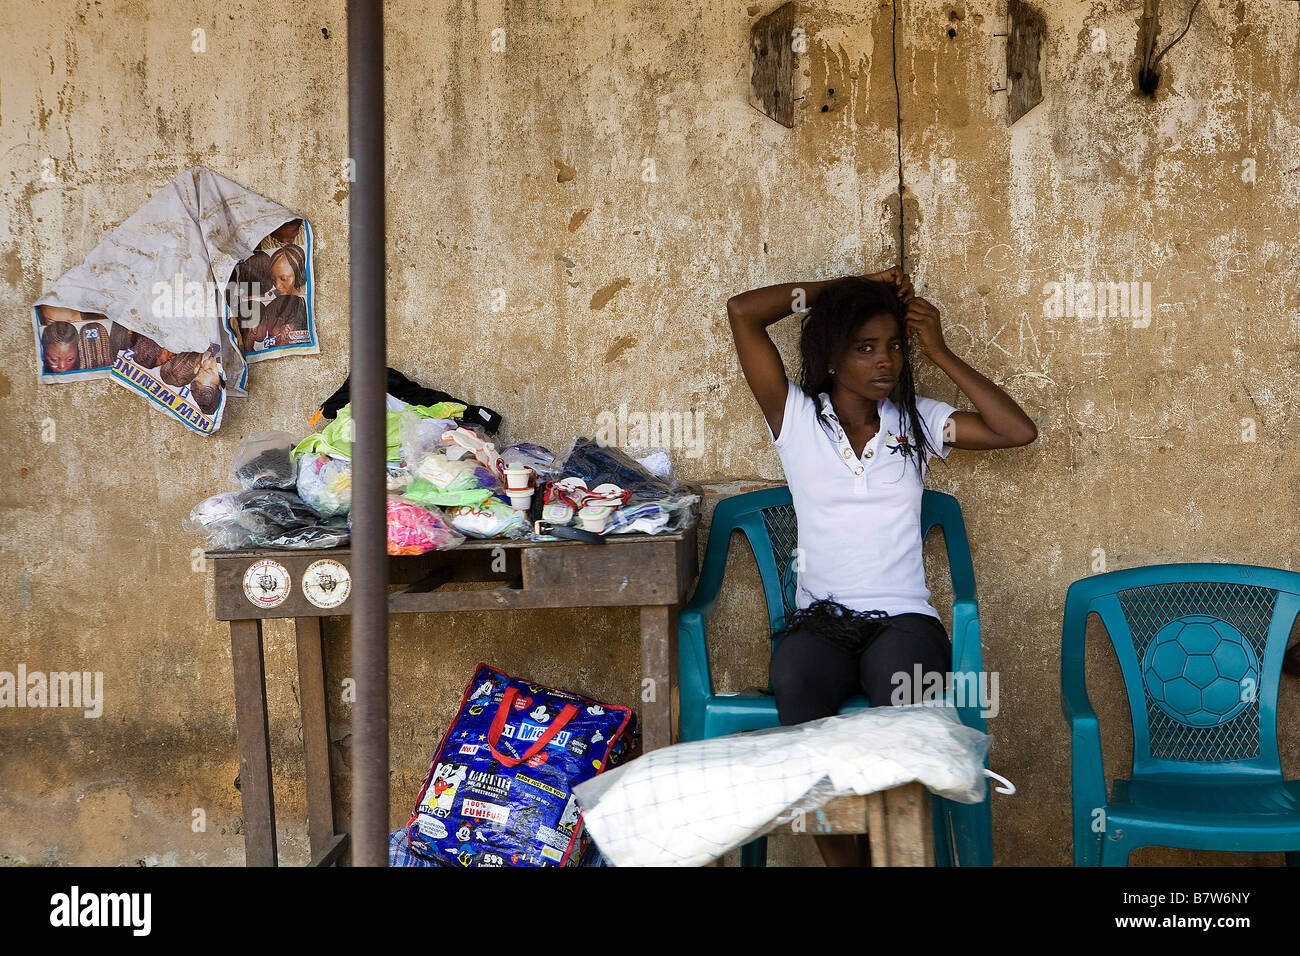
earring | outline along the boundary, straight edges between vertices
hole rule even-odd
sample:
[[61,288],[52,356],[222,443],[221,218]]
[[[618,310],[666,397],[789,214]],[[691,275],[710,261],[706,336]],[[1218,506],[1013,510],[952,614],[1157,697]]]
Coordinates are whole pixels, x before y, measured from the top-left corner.
[[829,370],[829,374],[833,375],[835,374],[835,370],[833,368]]

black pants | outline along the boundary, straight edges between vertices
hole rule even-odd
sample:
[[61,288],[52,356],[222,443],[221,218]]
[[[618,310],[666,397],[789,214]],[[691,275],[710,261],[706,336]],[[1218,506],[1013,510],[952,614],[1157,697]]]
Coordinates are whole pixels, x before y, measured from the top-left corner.
[[[790,725],[834,715],[847,698],[864,693],[873,706],[890,706],[899,695],[902,703],[920,703],[925,686],[915,681],[915,665],[919,664],[922,676],[930,673],[947,674],[951,666],[951,642],[941,622],[928,614],[912,613],[883,618],[875,635],[857,655],[808,630],[792,630],[778,643],[771,662],[771,679],[781,725]],[[900,683],[895,674],[907,674],[906,681]]]

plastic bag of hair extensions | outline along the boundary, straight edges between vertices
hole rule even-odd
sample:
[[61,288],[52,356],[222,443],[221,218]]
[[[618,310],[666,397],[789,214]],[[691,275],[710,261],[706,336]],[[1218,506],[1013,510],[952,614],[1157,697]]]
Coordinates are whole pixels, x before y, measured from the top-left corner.
[[699,495],[674,495],[627,505],[611,514],[606,534],[635,533],[657,534],[673,532],[689,526],[695,522]]
[[326,455],[303,454],[297,458],[297,489],[299,496],[315,513],[324,518],[347,514],[351,507],[352,479],[352,467],[349,461]]
[[465,541],[465,536],[450,525],[441,510],[435,507],[427,508],[401,496],[389,496],[387,503],[387,550],[390,555],[413,555],[452,548]]
[[595,438],[578,437],[557,466],[559,474],[565,477],[581,477],[591,489],[600,484],[612,483],[632,492],[629,503],[670,496],[673,490],[672,482],[656,475],[645,466],[617,447],[605,444]]
[[350,538],[346,517],[337,516],[306,527],[286,530],[277,534],[255,538],[255,544],[260,547],[295,549],[323,549],[337,547],[349,542]]
[[335,547],[349,541],[348,523],[342,515],[323,519],[294,493],[280,489],[267,488],[242,491],[236,495],[237,523],[248,535],[253,546],[273,548],[316,549]]
[[253,433],[241,439],[236,449],[230,475],[231,482],[242,489],[295,489],[297,476],[292,457],[292,451],[296,443],[295,436],[286,432]]
[[273,538],[287,531],[310,527],[319,523],[321,518],[294,493],[276,488],[248,489],[237,494],[238,522],[256,538]]
[[480,538],[500,537],[517,538],[527,534],[529,526],[524,513],[515,511],[511,505],[492,495],[480,504],[459,506],[446,512],[454,528],[471,537]]
[[252,545],[252,536],[239,522],[238,492],[229,491],[217,494],[203,500],[193,508],[188,518],[182,520],[183,530],[204,535],[209,550],[238,550]]

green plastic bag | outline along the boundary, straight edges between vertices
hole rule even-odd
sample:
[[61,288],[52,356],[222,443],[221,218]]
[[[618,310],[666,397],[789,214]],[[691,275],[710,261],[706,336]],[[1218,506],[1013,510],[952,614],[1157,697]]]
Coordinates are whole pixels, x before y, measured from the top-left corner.
[[[354,436],[350,402],[341,408],[333,421],[319,432],[308,436],[293,449],[293,457],[308,453],[335,455],[351,459],[351,444]],[[401,459],[399,427],[402,412],[388,409],[386,413],[386,456],[388,461],[397,463]],[[409,406],[410,410],[425,418],[452,419],[464,414],[466,406],[460,403],[445,402],[427,406]]]

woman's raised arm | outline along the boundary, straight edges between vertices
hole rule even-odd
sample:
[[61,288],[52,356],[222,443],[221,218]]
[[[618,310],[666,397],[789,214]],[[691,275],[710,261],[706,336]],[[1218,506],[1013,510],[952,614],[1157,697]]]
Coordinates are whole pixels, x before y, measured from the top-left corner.
[[[728,316],[742,371],[774,436],[779,437],[782,425],[787,388],[787,376],[779,353],[766,331],[767,327],[796,311],[802,311],[812,306],[823,287],[833,279],[771,285],[732,296],[727,303]],[[902,291],[901,283],[906,283],[906,292],[910,293],[910,281],[895,268],[866,277],[874,280],[891,282]]]

